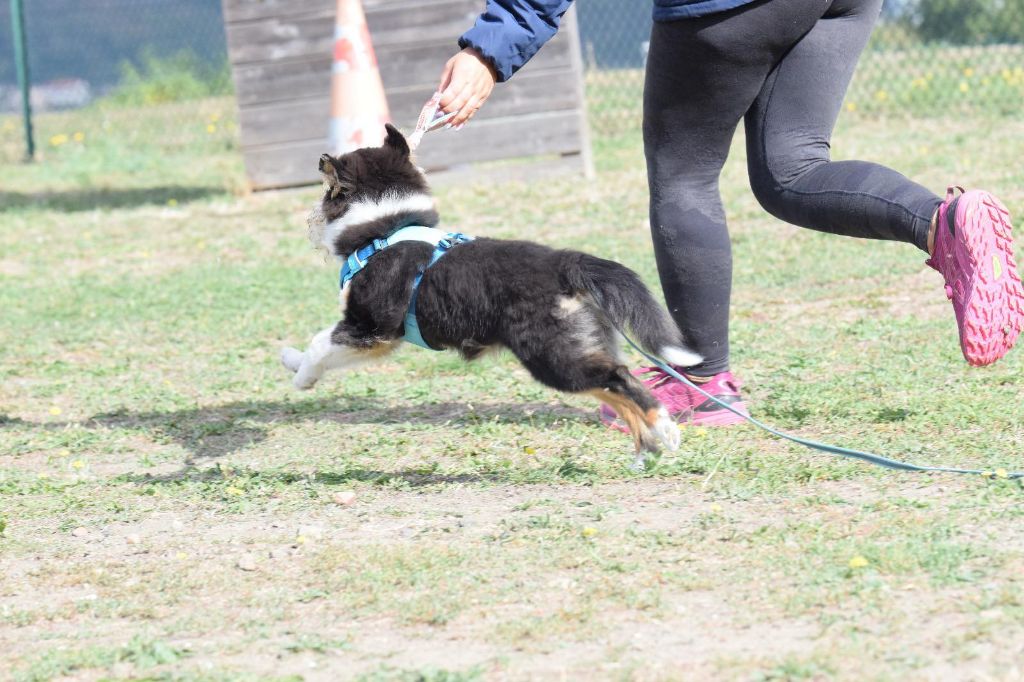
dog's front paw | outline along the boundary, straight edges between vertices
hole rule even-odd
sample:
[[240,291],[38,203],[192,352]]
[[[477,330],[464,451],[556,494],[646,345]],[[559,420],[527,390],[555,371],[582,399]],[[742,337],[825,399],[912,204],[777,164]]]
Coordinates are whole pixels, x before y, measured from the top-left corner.
[[280,359],[285,368],[292,372],[298,372],[304,356],[304,353],[292,347],[286,347],[281,350]]
[[299,390],[308,390],[313,388],[319,379],[319,377],[308,372],[299,371],[294,375],[292,382],[295,388]]

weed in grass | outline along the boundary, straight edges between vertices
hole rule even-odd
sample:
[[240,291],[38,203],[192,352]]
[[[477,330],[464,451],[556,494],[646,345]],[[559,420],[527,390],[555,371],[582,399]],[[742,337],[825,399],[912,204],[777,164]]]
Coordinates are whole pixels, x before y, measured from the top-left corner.
[[40,682],[82,671],[108,668],[122,662],[144,669],[177,662],[187,655],[185,651],[160,640],[154,640],[136,634],[130,641],[121,647],[111,649],[97,646],[83,648],[72,650],[53,650],[39,657],[25,669],[16,672],[14,679],[25,682]]
[[356,678],[358,682],[473,682],[484,679],[483,671],[477,667],[462,671],[452,671],[436,668],[424,668],[416,670],[400,669],[387,666],[383,666],[374,671],[361,674]]
[[297,636],[291,641],[283,646],[283,650],[289,653],[293,653],[311,652],[321,654],[333,651],[345,650],[351,648],[351,642],[346,639],[328,639],[316,634],[302,634]]
[[812,661],[791,658],[766,671],[755,673],[752,679],[761,682],[789,682],[799,680],[808,680],[829,679],[834,675],[835,671],[831,666]]

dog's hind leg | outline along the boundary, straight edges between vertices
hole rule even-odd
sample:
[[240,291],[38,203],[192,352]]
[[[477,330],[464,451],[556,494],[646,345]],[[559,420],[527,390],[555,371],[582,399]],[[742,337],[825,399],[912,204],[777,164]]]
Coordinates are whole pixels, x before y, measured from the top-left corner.
[[558,348],[555,341],[543,355],[528,355],[524,349],[511,348],[535,378],[552,388],[573,393],[586,393],[609,405],[623,418],[634,440],[636,457],[633,467],[643,469],[646,452],[659,452],[661,442],[671,450],[677,450],[680,439],[678,428],[665,409],[650,393],[647,388],[609,353],[601,351],[573,355],[566,352],[572,348]]
[[634,440],[636,456],[634,468],[643,468],[646,452],[658,452],[662,443],[671,450],[677,450],[680,440],[678,428],[662,405],[639,379],[632,375],[624,365],[619,346],[619,335],[599,311],[584,301],[560,300],[551,315],[557,324],[532,325],[519,330],[504,342],[538,381],[558,390],[574,393],[587,393],[608,405],[622,417]]
[[337,342],[345,339],[346,335],[339,329],[342,323],[335,327],[327,328],[316,334],[305,352],[289,347],[284,348],[281,353],[282,364],[289,370],[294,372],[293,385],[300,390],[307,390],[313,387],[327,370],[350,368],[369,363],[390,353],[398,343],[397,339],[389,341],[381,341],[368,345],[353,345]]
[[680,440],[680,435],[677,424],[673,421],[667,411],[650,393],[644,385],[623,366],[619,365],[610,372],[600,388],[589,391],[591,395],[608,405],[622,417],[633,436],[636,452],[633,468],[640,471],[644,468],[646,452],[659,452],[659,442],[672,451],[678,450]]

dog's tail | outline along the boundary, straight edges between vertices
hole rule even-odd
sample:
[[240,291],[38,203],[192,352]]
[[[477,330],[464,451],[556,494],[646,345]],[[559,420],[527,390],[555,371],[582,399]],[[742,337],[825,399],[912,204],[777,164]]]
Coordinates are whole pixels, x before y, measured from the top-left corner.
[[685,348],[679,329],[663,307],[659,305],[635,272],[616,262],[577,252],[568,251],[564,253],[563,272],[568,279],[569,288],[577,293],[589,293],[617,330],[630,329],[639,345],[645,350],[674,365],[689,367],[699,364],[702,360],[699,355]]

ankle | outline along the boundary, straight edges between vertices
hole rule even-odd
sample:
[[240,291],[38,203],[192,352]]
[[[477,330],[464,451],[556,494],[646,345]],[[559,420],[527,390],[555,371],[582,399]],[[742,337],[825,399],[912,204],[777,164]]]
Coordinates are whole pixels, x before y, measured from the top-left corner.
[[939,207],[936,208],[931,219],[927,240],[927,251],[930,257],[934,255],[935,243],[935,237],[937,229],[939,213]]

